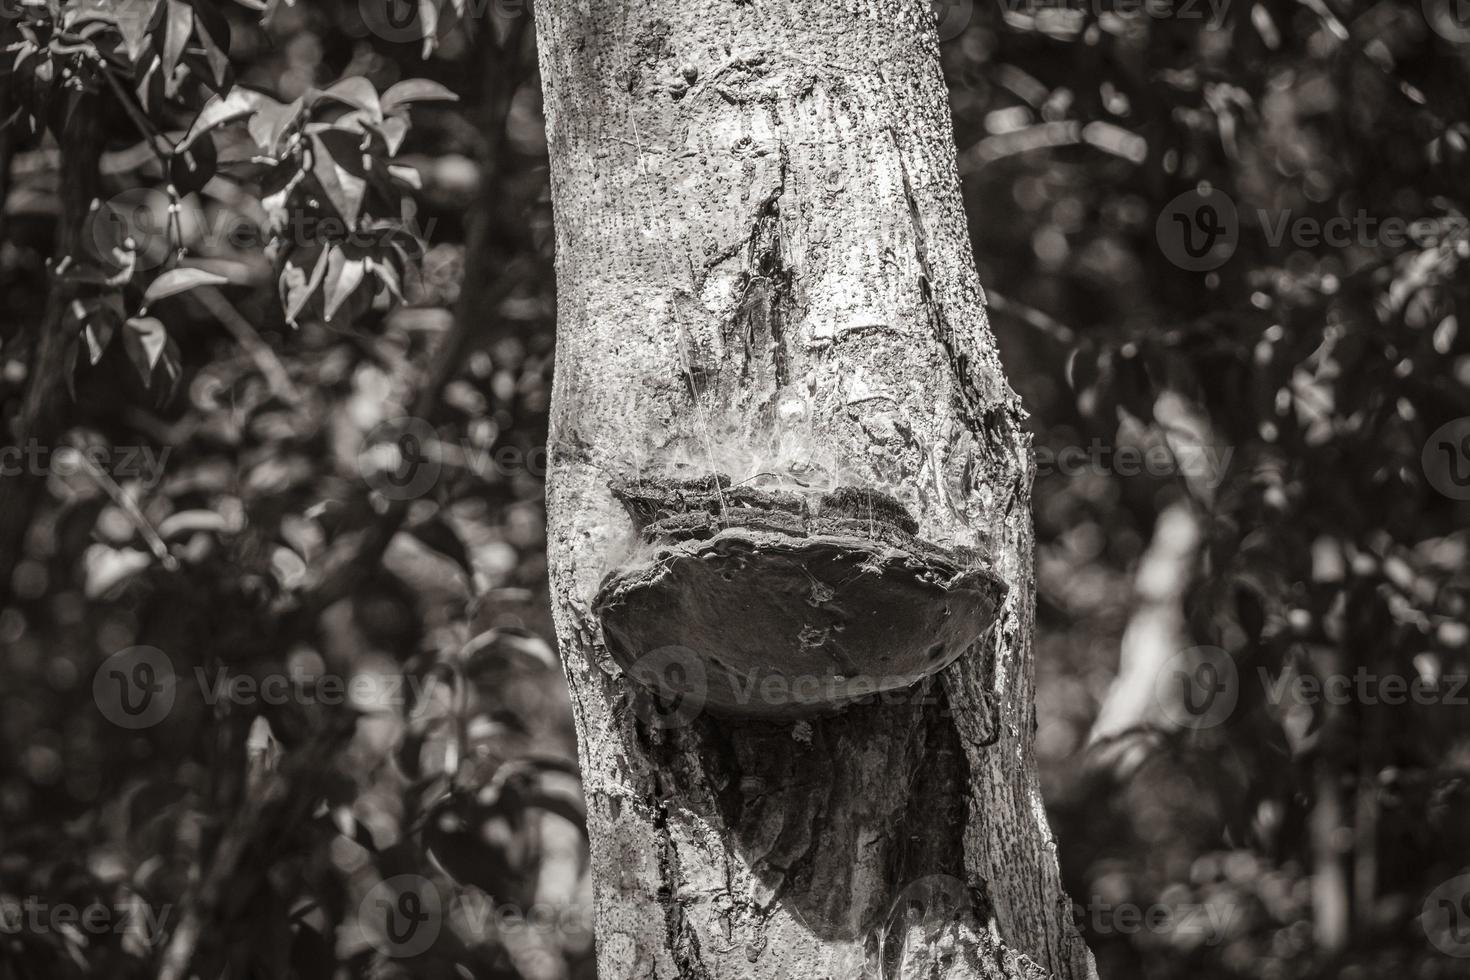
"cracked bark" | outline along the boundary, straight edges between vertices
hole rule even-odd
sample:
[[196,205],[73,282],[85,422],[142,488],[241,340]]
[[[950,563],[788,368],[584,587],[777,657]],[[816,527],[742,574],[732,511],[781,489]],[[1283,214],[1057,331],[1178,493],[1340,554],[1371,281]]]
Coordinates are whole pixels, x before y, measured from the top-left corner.
[[[683,3],[543,0],[537,11],[556,227],[559,321],[548,483],[549,551],[558,634],[576,714],[591,836],[600,974],[607,977],[1093,977],[1061,887],[1033,767],[1031,454],[1020,407],[1001,370],[965,230],[948,108],[928,6],[919,0],[689,0]],[[592,604],[603,578],[634,550],[635,525],[608,484],[649,476],[687,477],[717,472],[822,489],[862,485],[893,495],[918,519],[923,540],[984,553],[1010,589],[997,624],[953,665],[907,692],[797,724],[698,716],[681,728],[649,724],[604,646]]]

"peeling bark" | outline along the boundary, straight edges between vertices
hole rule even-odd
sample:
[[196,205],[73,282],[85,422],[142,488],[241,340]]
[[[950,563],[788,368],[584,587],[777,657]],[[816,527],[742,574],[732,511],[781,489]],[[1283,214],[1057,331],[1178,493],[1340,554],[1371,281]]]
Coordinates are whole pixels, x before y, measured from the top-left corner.
[[[549,549],[556,623],[576,716],[591,835],[600,973],[607,977],[1093,977],[1092,960],[1072,923],[1036,781],[1033,754],[1031,455],[1019,402],[1002,375],[965,229],[948,107],[928,5],[917,0],[649,3],[543,0],[537,11],[556,227],[559,316],[548,485]],[[918,521],[917,537],[951,553],[976,554],[1008,590],[994,626],[947,668],[913,687],[809,720],[775,722],[657,712],[605,648],[594,601],[607,574],[646,557],[648,545],[612,488],[642,479],[695,480],[717,473],[772,496],[833,494],[852,487],[894,498]]]

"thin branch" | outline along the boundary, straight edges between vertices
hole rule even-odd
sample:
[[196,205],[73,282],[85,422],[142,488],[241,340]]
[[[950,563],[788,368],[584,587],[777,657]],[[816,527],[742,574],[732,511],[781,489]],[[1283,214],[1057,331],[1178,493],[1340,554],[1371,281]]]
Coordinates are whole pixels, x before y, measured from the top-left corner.
[[1076,334],[1074,330],[1040,310],[1025,304],[1008,298],[992,289],[986,289],[989,308],[998,314],[1012,316],[1047,336],[1061,345],[1069,347],[1076,343]]
[[252,360],[266,380],[272,394],[292,405],[301,403],[301,394],[292,381],[284,364],[251,324],[216,287],[207,286],[192,290],[192,296],[228,330]]

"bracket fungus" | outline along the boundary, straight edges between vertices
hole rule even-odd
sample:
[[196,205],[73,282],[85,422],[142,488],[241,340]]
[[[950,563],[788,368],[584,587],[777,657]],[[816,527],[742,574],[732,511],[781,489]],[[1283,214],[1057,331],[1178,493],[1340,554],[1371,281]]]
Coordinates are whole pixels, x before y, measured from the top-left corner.
[[[793,719],[834,711],[859,698],[909,687],[947,666],[973,644],[994,621],[1007,589],[978,550],[942,547],[916,537],[917,523],[900,502],[878,490],[843,486],[827,493],[730,485],[729,477],[718,474],[697,479],[616,481],[610,486],[639,526],[645,546],[636,559],[607,574],[594,601],[608,651],[626,673],[667,698],[694,698],[712,714],[770,720]],[[653,660],[661,667],[651,675],[637,667]]]

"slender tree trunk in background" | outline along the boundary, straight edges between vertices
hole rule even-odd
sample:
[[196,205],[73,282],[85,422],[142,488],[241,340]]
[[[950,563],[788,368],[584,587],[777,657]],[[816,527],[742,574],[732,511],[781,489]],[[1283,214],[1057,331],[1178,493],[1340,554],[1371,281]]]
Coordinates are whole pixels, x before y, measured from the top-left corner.
[[[920,0],[794,0],[790,2],[541,0],[537,12],[556,226],[559,316],[548,488],[549,553],[554,610],[578,727],[591,837],[600,974],[605,977],[809,978],[1094,975],[1061,887],[1033,762],[1031,455],[1021,409],[1000,367],[965,229],[948,104],[928,5]],[[608,480],[669,471],[677,459],[703,460],[738,481],[760,470],[827,472],[892,493],[919,518],[920,536],[944,545],[986,547],[1010,591],[997,626],[914,699],[862,705],[805,724],[764,724],[701,716],[684,729],[651,729],[628,707],[627,686],[603,648],[592,599],[633,531],[630,519],[609,491]],[[963,880],[968,907],[940,930],[898,898],[934,899],[931,875]]]
[[1158,680],[1172,659],[1191,646],[1184,605],[1201,542],[1201,528],[1189,504],[1176,502],[1159,515],[1150,545],[1143,556],[1135,576],[1134,608],[1120,643],[1119,669],[1090,732],[1088,765],[1110,770],[1121,779],[1138,763],[1140,754],[1131,751],[1128,736],[1178,728],[1178,719],[1189,716],[1179,703],[1163,705],[1160,698],[1167,695],[1183,700],[1184,687],[1167,683],[1161,691]]

